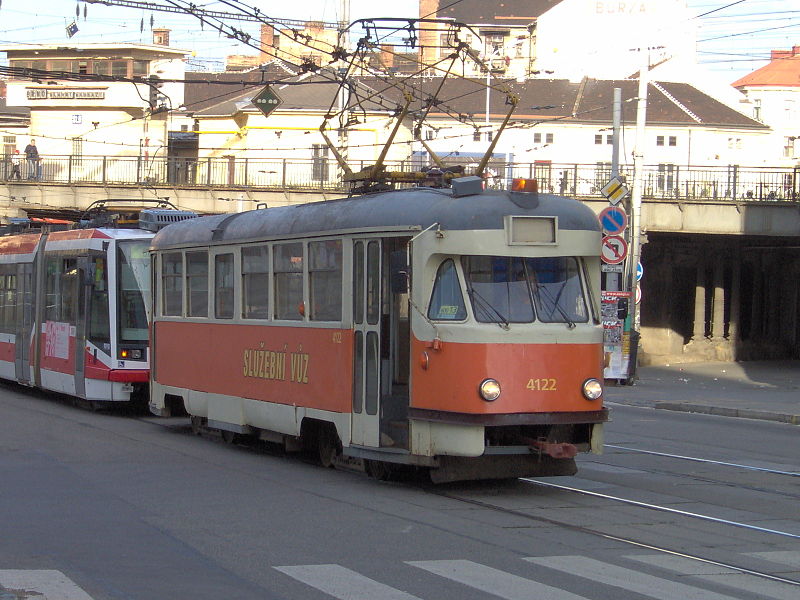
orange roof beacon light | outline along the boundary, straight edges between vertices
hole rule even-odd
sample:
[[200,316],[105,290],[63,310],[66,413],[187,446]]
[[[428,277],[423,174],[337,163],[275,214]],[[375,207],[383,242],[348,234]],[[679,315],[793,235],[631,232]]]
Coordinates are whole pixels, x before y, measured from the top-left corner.
[[512,191],[519,192],[537,193],[538,191],[537,179],[517,178],[512,179]]

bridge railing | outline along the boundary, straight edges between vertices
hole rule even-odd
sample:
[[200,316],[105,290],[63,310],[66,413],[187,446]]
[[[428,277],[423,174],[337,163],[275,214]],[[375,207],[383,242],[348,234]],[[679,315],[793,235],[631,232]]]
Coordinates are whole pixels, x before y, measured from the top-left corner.
[[[346,191],[341,170],[332,159],[214,157],[210,158],[152,157],[56,156],[46,155],[33,167],[23,157],[19,169],[23,181],[33,180],[47,183],[221,188],[242,187],[269,190]],[[800,201],[800,167],[687,166],[665,164],[645,166],[643,198],[682,201],[701,200],[756,201]],[[489,187],[508,189],[514,177],[536,178],[541,191],[595,199],[610,177],[610,166],[606,163],[593,164],[534,162],[509,163],[495,160],[489,163],[486,175]],[[416,159],[385,164],[389,171],[417,171],[428,167]],[[5,180],[15,176],[10,157],[1,157],[0,176]],[[620,174],[631,186],[633,179],[633,167],[623,166]],[[477,168],[477,162],[465,164],[465,174],[474,174]],[[351,164],[353,171],[366,167],[369,163]]]

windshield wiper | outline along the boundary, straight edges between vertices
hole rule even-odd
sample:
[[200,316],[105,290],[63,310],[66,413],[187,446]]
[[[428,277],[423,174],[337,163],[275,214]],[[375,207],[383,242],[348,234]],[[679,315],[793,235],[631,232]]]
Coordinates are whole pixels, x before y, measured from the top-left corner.
[[[570,330],[576,328],[576,323],[572,320],[568,314],[560,305],[560,298],[568,282],[569,281],[565,280],[555,298],[547,287],[540,286],[535,279],[532,282],[534,286],[534,291],[539,294],[547,298],[551,302],[554,309],[556,309]],[[552,309],[549,314],[552,316]]]
[[[491,317],[492,315],[497,319],[488,322],[496,322],[503,330],[510,330],[509,323],[501,313],[488,301],[478,292],[472,286],[468,286],[467,290],[473,303],[473,306],[479,306],[486,315]],[[477,298],[478,302],[474,302]]]

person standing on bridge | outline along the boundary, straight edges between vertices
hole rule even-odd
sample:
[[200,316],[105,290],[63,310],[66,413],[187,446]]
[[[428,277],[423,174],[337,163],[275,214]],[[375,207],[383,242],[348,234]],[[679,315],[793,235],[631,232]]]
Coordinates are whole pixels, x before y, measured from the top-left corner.
[[24,150],[26,157],[28,169],[28,179],[35,180],[39,178],[39,153],[36,144],[35,139],[31,139],[29,143]]
[[20,153],[18,149],[14,149],[14,150],[10,157],[9,161],[11,165],[11,171],[8,176],[8,180],[12,180],[15,175],[17,180],[21,180],[21,174],[20,170],[21,160]]

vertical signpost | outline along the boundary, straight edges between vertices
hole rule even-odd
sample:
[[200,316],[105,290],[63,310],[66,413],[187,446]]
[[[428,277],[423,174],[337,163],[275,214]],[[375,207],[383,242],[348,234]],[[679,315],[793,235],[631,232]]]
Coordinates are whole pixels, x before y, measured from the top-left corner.
[[630,359],[630,314],[631,292],[624,289],[625,262],[628,256],[629,246],[624,236],[628,226],[628,217],[626,211],[618,204],[628,195],[629,189],[616,174],[600,191],[609,200],[610,205],[601,211],[598,218],[604,234],[601,250],[601,290],[601,315],[604,332],[604,378],[609,379],[627,379]]

